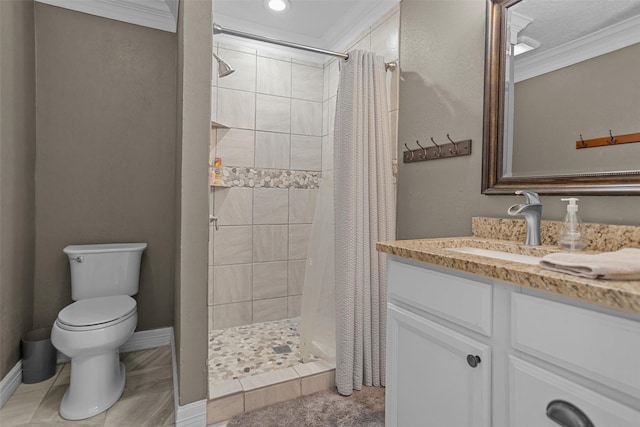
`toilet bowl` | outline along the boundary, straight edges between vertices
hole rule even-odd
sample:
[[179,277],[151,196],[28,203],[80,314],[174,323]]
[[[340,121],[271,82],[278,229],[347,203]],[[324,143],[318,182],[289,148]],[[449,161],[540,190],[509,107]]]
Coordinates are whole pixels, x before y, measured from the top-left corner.
[[119,359],[119,347],[127,341],[134,332],[137,322],[136,301],[128,296],[117,296],[86,299],[71,304],[61,311],[52,329],[51,339],[54,346],[60,351],[71,358],[71,372],[70,385],[65,393],[60,406],[60,414],[64,419],[77,420],[88,418],[98,414],[112,406],[121,397],[125,384],[125,368]]

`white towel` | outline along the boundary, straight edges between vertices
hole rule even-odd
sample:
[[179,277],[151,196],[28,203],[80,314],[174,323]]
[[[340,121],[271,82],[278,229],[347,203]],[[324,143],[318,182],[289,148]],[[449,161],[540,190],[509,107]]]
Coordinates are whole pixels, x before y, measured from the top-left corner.
[[605,252],[597,254],[555,253],[544,256],[540,262],[540,266],[545,269],[574,275],[594,279],[623,280],[640,280],[640,249],[634,248],[627,248],[612,252]]

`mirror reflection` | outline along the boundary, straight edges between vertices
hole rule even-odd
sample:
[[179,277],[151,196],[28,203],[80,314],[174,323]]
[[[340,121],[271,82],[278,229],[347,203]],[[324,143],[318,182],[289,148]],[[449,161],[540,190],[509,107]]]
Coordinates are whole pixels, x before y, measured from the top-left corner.
[[635,171],[640,169],[640,139],[635,143],[608,144],[590,148],[579,147],[578,141],[623,136],[636,134],[640,136],[640,13],[640,0],[592,1],[523,0],[508,7],[506,14],[506,43],[502,164],[502,177],[514,177],[576,175],[608,172]]

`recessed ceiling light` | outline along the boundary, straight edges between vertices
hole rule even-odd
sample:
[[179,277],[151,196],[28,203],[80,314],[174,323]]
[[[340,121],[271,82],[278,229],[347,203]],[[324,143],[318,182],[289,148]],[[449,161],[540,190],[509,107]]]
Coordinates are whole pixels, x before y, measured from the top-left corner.
[[265,6],[269,9],[275,11],[280,12],[284,11],[290,7],[290,4],[288,0],[265,0]]

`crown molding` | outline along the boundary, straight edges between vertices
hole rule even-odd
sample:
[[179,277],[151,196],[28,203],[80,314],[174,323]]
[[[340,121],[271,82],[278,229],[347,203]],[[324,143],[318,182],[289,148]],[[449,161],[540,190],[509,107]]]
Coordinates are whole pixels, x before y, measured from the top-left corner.
[[509,27],[509,43],[514,45],[517,44],[518,33],[528,26],[534,20],[514,11],[509,11],[508,25]]
[[321,43],[324,46],[328,46],[330,50],[342,51],[349,48],[353,44],[358,41],[363,34],[371,31],[373,27],[382,23],[383,18],[388,18],[387,14],[392,10],[399,9],[400,0],[390,0],[383,2],[379,1],[358,10],[352,9],[350,13],[335,19],[339,19],[342,25],[336,25],[333,29],[342,29],[342,32],[336,31],[327,32],[322,38]]
[[640,42],[640,15],[638,15],[575,40],[549,50],[531,54],[521,58],[516,58],[514,65],[514,81],[518,82],[569,66]]
[[38,2],[97,16],[143,26],[175,33],[177,28],[178,4],[179,0],[160,0],[150,1],[128,0],[35,0]]

